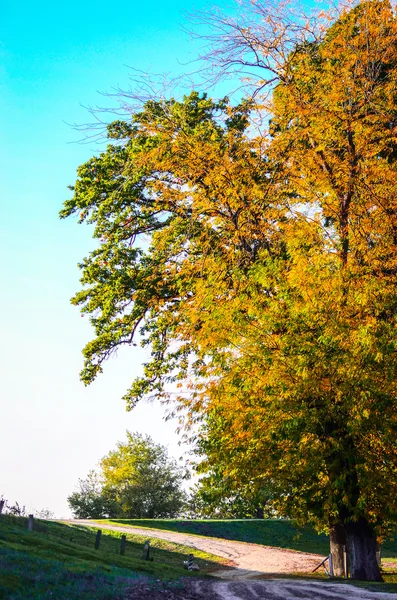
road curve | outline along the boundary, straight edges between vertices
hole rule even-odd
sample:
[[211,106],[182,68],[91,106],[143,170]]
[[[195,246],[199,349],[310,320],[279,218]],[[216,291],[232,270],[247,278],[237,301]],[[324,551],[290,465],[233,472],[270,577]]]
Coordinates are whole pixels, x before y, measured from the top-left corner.
[[[375,592],[345,584],[297,579],[271,579],[259,580],[253,578],[265,575],[310,572],[323,558],[322,556],[254,544],[193,535],[182,533],[127,526],[119,526],[87,520],[72,520],[65,521],[73,524],[111,530],[157,538],[182,544],[229,559],[235,568],[212,573],[222,580],[189,580],[194,589],[188,594],[189,598],[208,600],[397,600],[397,594]],[[129,595],[125,600],[134,600],[135,595]],[[136,598],[142,599],[139,594]]]
[[236,579],[254,577],[260,575],[302,573],[309,573],[323,560],[323,556],[255,544],[194,535],[183,533],[127,526],[119,526],[87,520],[72,520],[68,522],[78,525],[88,526],[161,539],[189,546],[230,560],[235,569],[221,570],[216,572],[216,576]]

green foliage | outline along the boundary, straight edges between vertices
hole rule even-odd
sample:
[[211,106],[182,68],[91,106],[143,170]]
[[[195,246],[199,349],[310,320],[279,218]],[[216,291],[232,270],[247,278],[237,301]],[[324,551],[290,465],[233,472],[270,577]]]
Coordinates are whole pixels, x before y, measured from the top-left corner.
[[[132,343],[139,331],[144,346],[150,344],[152,360],[145,365],[143,378],[135,381],[125,398],[131,408],[145,394],[167,395],[164,386],[184,378],[188,371],[188,357],[198,348],[187,331],[176,345],[178,326],[201,330],[201,314],[185,316],[180,323],[181,306],[188,307],[194,293],[202,295],[209,276],[214,281],[213,251],[224,266],[214,279],[231,279],[227,269],[231,258],[229,242],[238,244],[237,260],[245,264],[249,255],[257,252],[259,244],[247,239],[247,232],[240,231],[240,223],[246,222],[245,229],[258,229],[260,216],[266,205],[260,185],[267,185],[266,167],[257,142],[251,143],[243,132],[248,123],[249,105],[233,108],[224,100],[217,102],[193,92],[182,101],[148,102],[140,113],[133,115],[131,124],[117,122],[109,127],[109,137],[117,139],[118,145],[109,145],[106,151],[79,167],[73,198],[65,202],[61,217],[79,214],[80,220],[95,224],[94,235],[101,243],[81,264],[83,289],[71,300],[89,314],[97,337],[84,348],[85,366],[81,376],[85,383],[90,383],[101,370],[103,362],[120,346]],[[211,307],[209,298],[203,298],[203,317]],[[251,207],[248,199],[252,196],[255,200]],[[235,193],[241,199],[236,206]]]
[[258,490],[257,486],[249,483],[245,486],[240,483],[236,484],[234,480],[230,481],[224,477],[221,468],[218,472],[214,471],[202,477],[191,491],[188,506],[188,511],[194,518],[203,517],[214,519],[228,519],[261,518],[273,516],[274,512],[272,508],[267,508],[267,504],[271,498],[270,486],[265,486]]
[[103,483],[98,473],[92,469],[84,480],[80,479],[78,483],[79,490],[71,494],[68,498],[68,502],[73,514],[79,518],[102,518],[106,515],[117,514],[117,504],[111,496],[105,492]]
[[150,436],[127,432],[127,441],[118,443],[117,448],[102,459],[100,463],[100,472],[90,471],[86,479],[78,481],[80,489],[69,496],[68,501],[73,513],[80,518],[126,517],[137,518],[173,517],[180,513],[184,505],[185,495],[181,487],[185,474],[175,461],[169,458],[165,447],[154,443]]

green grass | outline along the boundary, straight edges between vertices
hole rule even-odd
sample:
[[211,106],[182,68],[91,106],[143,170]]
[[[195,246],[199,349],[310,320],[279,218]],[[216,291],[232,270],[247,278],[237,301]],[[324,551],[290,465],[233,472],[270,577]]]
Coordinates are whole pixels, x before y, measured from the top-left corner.
[[[177,583],[182,577],[192,576],[181,566],[192,548],[161,540],[151,539],[154,562],[141,561],[143,543],[150,536],[127,535],[126,555],[122,557],[119,553],[121,532],[103,530],[100,549],[95,551],[94,544],[97,527],[93,528],[45,521],[35,521],[35,531],[27,532],[27,519],[2,515],[0,519],[0,598],[10,600],[47,600],[54,598],[58,600],[72,600],[82,598],[86,600],[117,600],[128,596],[128,590],[138,583],[146,582],[149,587],[159,580]],[[297,540],[298,531],[289,521],[273,520],[225,521],[129,520],[107,521],[107,523],[135,525],[141,527],[183,532],[240,541],[253,542],[324,554],[328,554],[328,539],[324,536],[319,536],[309,528],[304,528]],[[194,550],[194,554],[203,574],[216,570],[225,563],[224,559]],[[361,584],[374,591],[397,592],[397,574],[385,573],[385,584]],[[391,551],[383,555],[397,554],[395,545],[391,543]]]
[[[313,528],[307,526],[303,528],[296,527],[292,521],[279,519],[221,520],[156,520],[143,519],[139,520],[126,519],[128,520],[105,520],[101,522],[117,525],[126,525],[193,534],[198,535],[259,544],[325,555],[329,554],[329,541],[328,536],[316,533]],[[390,558],[397,557],[397,542],[390,540],[382,545],[382,558]]]
[[382,576],[385,582],[370,582],[372,583],[353,581],[355,582],[346,581],[355,587],[360,587],[375,592],[392,593],[397,594],[397,574],[383,573],[382,572]]
[[[0,518],[0,597],[12,600],[22,599],[39,600],[50,598],[61,600],[79,598],[101,600],[125,597],[126,591],[138,581],[147,580],[149,585],[157,580],[168,581],[176,580],[191,575],[183,567],[183,562],[191,551],[188,547],[143,536],[128,535],[125,556],[119,555],[121,533],[103,530],[99,551],[94,548],[96,529],[93,529],[66,524],[35,520],[35,531],[28,532],[26,518],[3,515]],[[195,551],[196,560],[203,574],[213,571],[225,562],[222,558]],[[141,561],[143,542],[150,538],[153,562]]]

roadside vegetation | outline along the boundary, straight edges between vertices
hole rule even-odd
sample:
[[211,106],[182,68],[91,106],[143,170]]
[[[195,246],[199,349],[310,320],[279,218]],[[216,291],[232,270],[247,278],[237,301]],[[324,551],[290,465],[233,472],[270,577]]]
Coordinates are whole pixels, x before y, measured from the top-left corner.
[[[50,598],[64,599],[79,598],[101,600],[110,597],[114,600],[125,596],[126,591],[146,583],[149,589],[159,580],[177,585],[181,577],[189,577],[190,573],[183,568],[183,562],[187,558],[192,549],[177,544],[142,536],[128,535],[125,556],[120,555],[120,533],[103,531],[99,550],[94,549],[96,530],[72,525],[39,520],[35,521],[35,531],[29,532],[27,526],[27,518],[8,515],[2,515],[0,519],[0,598],[38,600]],[[224,563],[224,559],[201,552],[195,551],[195,560],[199,566],[201,575],[210,572]],[[141,560],[143,544],[146,539],[150,539],[153,561],[148,562]]]

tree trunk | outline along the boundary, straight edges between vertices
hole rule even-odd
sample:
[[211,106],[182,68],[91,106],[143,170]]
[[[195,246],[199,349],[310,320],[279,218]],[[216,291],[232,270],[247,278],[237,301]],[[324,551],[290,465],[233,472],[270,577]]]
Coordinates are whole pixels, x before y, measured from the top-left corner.
[[350,570],[351,578],[364,581],[382,581],[382,579],[376,555],[377,543],[376,537],[373,530],[365,519],[360,518],[357,522],[349,522],[345,524],[346,537]]
[[345,530],[343,525],[338,523],[331,526],[330,529],[330,552],[332,556],[333,573],[335,577],[345,577],[344,568],[344,547],[346,543],[346,537]]

